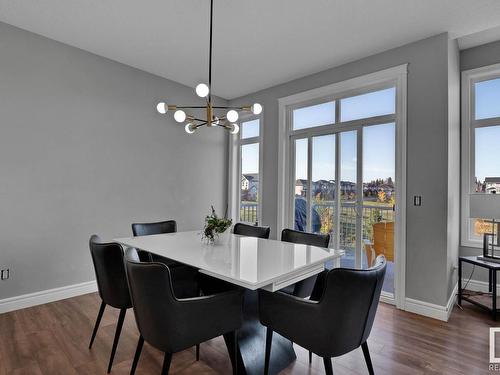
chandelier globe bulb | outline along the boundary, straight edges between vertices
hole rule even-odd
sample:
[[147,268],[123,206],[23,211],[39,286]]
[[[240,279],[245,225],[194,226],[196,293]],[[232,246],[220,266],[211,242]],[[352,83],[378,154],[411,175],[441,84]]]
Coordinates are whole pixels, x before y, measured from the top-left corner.
[[174,118],[176,122],[181,123],[185,121],[186,119],[186,113],[182,110],[177,110],[174,114]]
[[235,135],[239,133],[240,128],[238,124],[234,123],[232,125],[232,130],[229,132],[234,135]]
[[200,97],[203,98],[207,97],[209,93],[209,88],[205,83],[201,83],[197,85],[195,89],[196,94]]
[[157,108],[158,113],[162,114],[166,114],[168,110],[168,107],[166,103],[164,102],[159,102],[157,105],[156,110]]
[[191,134],[195,133],[195,130],[192,125],[193,125],[192,123],[188,123],[185,125],[185,129],[186,133]]
[[237,111],[233,110],[229,110],[226,115],[227,120],[232,123],[236,123],[234,122],[238,121],[239,115]]
[[251,110],[254,115],[258,115],[262,113],[262,105],[258,103],[254,103],[251,107]]

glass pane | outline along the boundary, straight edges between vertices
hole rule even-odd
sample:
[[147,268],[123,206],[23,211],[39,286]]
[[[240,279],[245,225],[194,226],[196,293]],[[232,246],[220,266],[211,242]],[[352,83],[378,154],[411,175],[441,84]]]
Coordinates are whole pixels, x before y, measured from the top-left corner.
[[395,201],[395,123],[365,127],[363,131],[363,245],[363,267],[369,267],[377,256],[381,254],[385,255],[388,265],[383,286],[383,290],[390,293],[394,293],[394,279],[393,275],[394,265],[394,231],[395,213],[394,209]]
[[312,138],[312,196],[311,219],[311,231],[315,233],[330,233],[333,237],[335,198],[335,135],[326,135]]
[[295,141],[295,187],[294,210],[294,230],[307,231],[307,209],[308,191],[307,193],[308,185],[307,181],[308,175],[307,171],[308,159],[308,138],[303,139],[299,139]]
[[490,127],[475,128],[475,190],[478,192],[493,194],[500,194],[500,163],[498,160],[498,156],[500,153],[500,126],[494,126]]
[[346,251],[346,255],[341,261],[342,267],[355,267],[356,229],[356,205],[357,159],[357,135],[356,131],[345,132],[340,134],[340,158],[340,217],[339,228],[340,235],[339,242],[340,248]]
[[335,121],[335,101],[315,105],[301,108],[293,110],[293,130],[303,129],[308,128],[330,124],[333,124]]
[[348,121],[395,113],[396,91],[394,87],[392,88],[386,89],[343,99],[341,99],[341,122]]
[[241,179],[240,212],[240,221],[255,223],[258,219],[259,182],[259,143],[254,143],[241,146]]
[[254,120],[243,122],[241,124],[241,138],[244,139],[248,138],[257,137],[259,136],[260,124],[260,119],[256,119]]
[[500,117],[500,78],[497,79],[489,80],[475,83],[475,119],[482,119],[496,117]]

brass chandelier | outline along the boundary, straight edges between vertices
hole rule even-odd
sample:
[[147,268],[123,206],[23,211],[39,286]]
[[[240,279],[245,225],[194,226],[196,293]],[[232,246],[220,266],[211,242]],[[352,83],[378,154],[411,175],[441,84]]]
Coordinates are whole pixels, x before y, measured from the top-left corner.
[[[157,111],[161,114],[165,114],[170,111],[174,111],[174,119],[179,123],[185,124],[185,130],[188,134],[192,134],[199,128],[203,126],[212,127],[221,127],[229,130],[231,134],[238,134],[240,128],[237,122],[240,117],[240,112],[249,112],[257,115],[262,112],[262,107],[258,102],[251,105],[238,107],[220,106],[213,105],[211,92],[212,86],[212,41],[213,19],[213,0],[210,1],[210,29],[209,64],[208,85],[204,83],[198,84],[195,89],[196,94],[201,98],[205,98],[206,104],[202,106],[191,105],[189,106],[181,106],[169,104],[163,101],[157,104]],[[199,118],[186,112],[185,110],[203,110],[205,113],[204,118]],[[216,112],[226,112],[221,115],[216,115]]]

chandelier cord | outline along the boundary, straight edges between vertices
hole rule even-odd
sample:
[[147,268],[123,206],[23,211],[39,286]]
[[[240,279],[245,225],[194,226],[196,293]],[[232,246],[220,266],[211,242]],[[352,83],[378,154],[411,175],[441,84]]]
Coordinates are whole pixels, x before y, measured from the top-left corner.
[[209,95],[208,100],[211,105],[212,80],[212,44],[213,24],[213,4],[214,0],[211,0],[210,9],[210,37],[209,58],[209,85],[208,83],[209,89]]

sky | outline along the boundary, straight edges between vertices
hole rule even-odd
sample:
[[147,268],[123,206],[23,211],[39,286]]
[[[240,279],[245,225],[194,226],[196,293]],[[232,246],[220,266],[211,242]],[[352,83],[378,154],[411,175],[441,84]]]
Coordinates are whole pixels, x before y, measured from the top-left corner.
[[[500,152],[500,122],[498,126],[479,128],[475,129],[475,174],[477,179],[483,182],[485,177],[500,177],[500,163],[498,159]],[[484,81],[475,83],[475,99],[476,97],[475,116],[476,120],[495,117],[500,117],[500,79]]]
[[475,105],[476,120],[495,117],[500,117],[500,78],[498,79],[477,82],[475,86],[476,107]]
[[498,157],[500,154],[500,126],[495,126],[491,127],[476,128],[475,140],[476,144],[475,149],[476,156],[475,161],[476,166],[475,171],[476,178],[481,181],[484,181],[485,177],[500,177],[500,164]]
[[[363,182],[369,182],[375,179],[395,178],[395,125],[393,123],[363,127]],[[341,121],[348,121],[387,114],[395,113],[395,88],[390,88],[340,100],[341,112]],[[500,153],[500,122],[498,126],[476,129],[476,177],[482,181],[487,177],[500,177],[500,163],[497,158]],[[335,135],[325,135],[312,138],[312,174],[315,181],[319,179],[335,180]],[[334,127],[337,102],[331,101],[316,105],[293,110],[293,130],[301,129],[330,124]],[[476,96],[476,119],[500,117],[500,79],[479,82],[475,84]],[[356,132],[352,131],[338,134],[341,144],[341,180],[356,182]],[[242,146],[242,173],[258,173],[258,144]],[[307,140],[296,140],[296,178],[307,179]],[[258,126],[253,122],[247,124],[248,131],[243,123],[242,136],[246,137],[258,135]]]
[[[341,152],[341,180],[356,182],[357,166],[357,135],[355,130],[334,135],[317,136],[312,138],[312,177],[314,182],[320,179],[329,180],[335,180],[335,137],[340,136]],[[363,182],[369,182],[375,179],[395,178],[395,124],[388,124],[365,127],[363,131]],[[382,90],[348,98],[341,99],[341,121],[349,121],[369,117],[388,114],[395,112],[395,88]],[[293,129],[300,129],[329,124],[335,122],[335,101],[294,110],[293,117]],[[307,142],[303,140],[297,140],[296,147],[296,178],[307,179]]]
[[[325,135],[312,138],[312,175],[313,181],[322,180],[335,180],[335,137],[340,136],[341,153],[340,168],[341,180],[356,182],[357,166],[357,131],[350,131],[334,135]],[[363,182],[369,182],[375,179],[391,177],[394,181],[395,175],[395,123],[380,125],[368,126],[363,129]],[[307,139],[298,139],[296,143],[296,178],[307,179]]]

